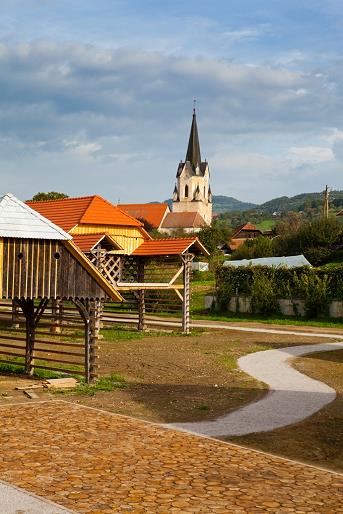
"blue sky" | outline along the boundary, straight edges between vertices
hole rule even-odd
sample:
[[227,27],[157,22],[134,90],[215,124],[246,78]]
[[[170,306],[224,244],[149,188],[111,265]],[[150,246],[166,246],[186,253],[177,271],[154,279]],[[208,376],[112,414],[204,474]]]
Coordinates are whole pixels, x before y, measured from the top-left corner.
[[262,202],[274,197],[324,189],[325,183],[342,190],[343,150],[343,3],[339,0],[272,0],[188,1],[126,0],[2,0],[0,16],[0,175],[3,192],[10,191],[25,199],[39,190],[59,190],[74,196],[97,193],[115,202],[161,201],[171,195],[178,161],[184,158],[191,119],[193,97],[197,98],[198,123],[203,156],[210,162],[213,194],[224,194],[248,201]]

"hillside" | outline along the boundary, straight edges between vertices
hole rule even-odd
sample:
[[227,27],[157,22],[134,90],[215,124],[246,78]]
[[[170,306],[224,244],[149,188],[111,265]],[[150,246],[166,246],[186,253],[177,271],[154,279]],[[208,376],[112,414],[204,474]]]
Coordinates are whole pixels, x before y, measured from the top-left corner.
[[[315,193],[303,193],[290,197],[284,196],[272,199],[261,204],[257,204],[241,201],[229,196],[221,195],[213,195],[213,212],[220,214],[227,212],[241,212],[251,210],[253,209],[268,214],[275,212],[301,211],[307,208],[312,208],[316,209],[321,208],[323,200],[323,192],[317,192]],[[343,208],[343,190],[335,190],[330,193],[330,207],[334,209]],[[171,208],[172,202],[172,198],[165,201]]]
[[[323,202],[323,192],[318,192],[316,193],[304,193],[291,197],[285,196],[273,199],[262,204],[258,207],[263,211],[271,213],[275,212],[301,211],[307,208],[320,208]],[[330,206],[338,208],[343,205],[343,191],[338,190],[330,192]]]
[[243,211],[255,208],[257,207],[257,204],[247,202],[243,202],[232,197],[225,196],[221,195],[213,195],[213,211],[219,214],[224,212],[235,211]]

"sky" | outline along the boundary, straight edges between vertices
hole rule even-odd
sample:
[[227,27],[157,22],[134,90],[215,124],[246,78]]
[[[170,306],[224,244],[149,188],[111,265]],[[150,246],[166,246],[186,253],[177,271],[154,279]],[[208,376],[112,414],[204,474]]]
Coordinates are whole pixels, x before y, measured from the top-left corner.
[[1,0],[0,23],[0,193],[11,192],[23,199],[29,199],[38,191],[60,191],[72,196],[99,194],[115,203],[162,201],[172,195],[178,162],[185,159],[194,99],[196,98],[198,126],[202,155],[210,164],[212,194],[232,196],[241,200],[260,203],[276,197],[323,190],[326,184],[335,189],[343,189],[343,1],[337,0],[96,0]]

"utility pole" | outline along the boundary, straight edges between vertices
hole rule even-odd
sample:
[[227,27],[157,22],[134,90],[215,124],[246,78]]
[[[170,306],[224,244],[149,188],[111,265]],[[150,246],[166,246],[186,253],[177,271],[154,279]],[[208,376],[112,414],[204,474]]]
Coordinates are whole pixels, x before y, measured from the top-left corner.
[[329,216],[329,188],[327,184],[326,187],[323,193],[323,217],[327,219]]

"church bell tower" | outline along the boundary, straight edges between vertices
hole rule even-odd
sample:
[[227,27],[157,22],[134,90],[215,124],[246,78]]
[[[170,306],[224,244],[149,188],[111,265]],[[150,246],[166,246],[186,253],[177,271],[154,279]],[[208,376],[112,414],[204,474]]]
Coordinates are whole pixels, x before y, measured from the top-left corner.
[[180,161],[177,171],[175,189],[174,187],[173,198],[172,212],[196,212],[202,217],[206,225],[210,225],[212,220],[212,195],[209,182],[210,177],[209,166],[206,160],[202,163],[201,157],[195,108],[194,107],[190,134],[185,162]]

